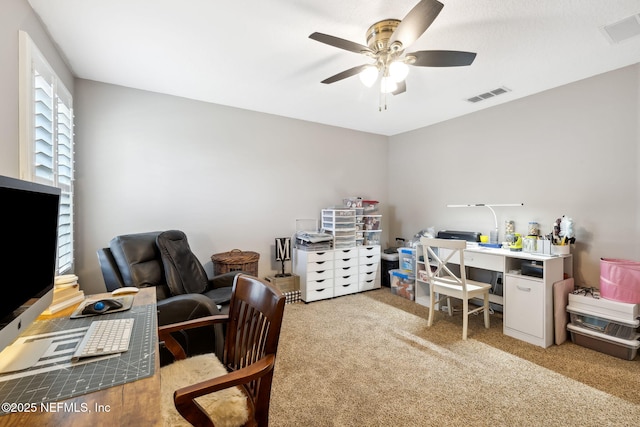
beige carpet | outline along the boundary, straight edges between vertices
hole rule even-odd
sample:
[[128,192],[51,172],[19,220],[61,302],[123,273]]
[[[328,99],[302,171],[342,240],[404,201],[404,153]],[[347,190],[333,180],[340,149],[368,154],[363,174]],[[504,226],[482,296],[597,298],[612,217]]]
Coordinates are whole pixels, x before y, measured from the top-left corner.
[[433,328],[426,328],[427,309],[389,293],[387,287],[379,290],[306,304],[287,304],[273,384],[270,418],[271,426],[608,426],[640,426],[640,355],[633,361],[622,360],[569,343],[544,349],[504,336],[501,315],[492,315],[490,330],[483,327],[482,316],[471,316],[468,341],[461,341],[461,315],[450,317],[438,312]]

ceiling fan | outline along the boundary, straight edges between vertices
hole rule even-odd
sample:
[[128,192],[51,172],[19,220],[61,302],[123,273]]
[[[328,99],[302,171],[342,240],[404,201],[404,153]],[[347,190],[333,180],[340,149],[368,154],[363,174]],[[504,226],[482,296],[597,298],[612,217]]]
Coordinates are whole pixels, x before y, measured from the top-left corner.
[[409,65],[424,67],[442,67],[465,66],[470,65],[476,57],[476,53],[460,51],[440,50],[428,50],[405,53],[405,49],[413,43],[424,33],[437,17],[444,5],[436,0],[421,0],[402,20],[392,19],[386,19],[371,25],[366,34],[367,46],[326,34],[314,32],[309,38],[338,48],[365,55],[372,59],[373,63],[360,65],[341,72],[322,81],[322,83],[330,84],[358,74],[365,86],[371,87],[381,76],[381,92],[396,95],[406,92],[406,84],[405,79],[409,70]]

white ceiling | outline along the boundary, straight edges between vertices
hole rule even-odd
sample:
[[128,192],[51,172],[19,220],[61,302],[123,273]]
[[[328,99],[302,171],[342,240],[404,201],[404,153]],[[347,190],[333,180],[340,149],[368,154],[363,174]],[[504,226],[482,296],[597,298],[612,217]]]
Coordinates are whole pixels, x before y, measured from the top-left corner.
[[[438,49],[477,52],[476,61],[469,67],[439,68],[413,67],[407,79],[407,93],[387,97],[387,111],[379,112],[380,96],[377,89],[364,87],[355,76],[327,86],[319,81],[346,69],[369,62],[365,56],[326,45],[307,38],[313,32],[321,32],[366,45],[365,34],[370,24],[386,18],[402,19],[419,0],[238,0],[225,2],[206,0],[28,0],[44,23],[77,77],[384,135],[392,135],[422,127],[615,69],[640,62],[640,36],[615,44],[609,42],[600,28],[640,13],[640,0],[440,0],[445,6],[433,24],[407,51]],[[512,91],[473,105],[465,99],[504,86]]]

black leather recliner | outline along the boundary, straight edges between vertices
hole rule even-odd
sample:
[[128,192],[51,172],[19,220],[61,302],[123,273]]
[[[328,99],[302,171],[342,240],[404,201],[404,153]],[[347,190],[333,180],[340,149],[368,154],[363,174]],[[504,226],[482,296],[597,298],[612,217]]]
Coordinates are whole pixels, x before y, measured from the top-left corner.
[[[200,263],[190,249],[185,234],[177,229],[163,232],[151,232],[123,235],[113,238],[107,248],[102,248],[97,251],[100,265],[107,290],[112,291],[121,287],[134,286],[139,288],[154,287],[156,292],[159,326],[206,316],[227,313],[234,278],[239,272],[226,273],[209,279]],[[189,354],[199,354],[213,351],[221,355],[224,340],[222,327],[218,325],[215,330],[199,330],[183,333],[180,339],[187,347]],[[161,363],[166,363],[161,352]]]

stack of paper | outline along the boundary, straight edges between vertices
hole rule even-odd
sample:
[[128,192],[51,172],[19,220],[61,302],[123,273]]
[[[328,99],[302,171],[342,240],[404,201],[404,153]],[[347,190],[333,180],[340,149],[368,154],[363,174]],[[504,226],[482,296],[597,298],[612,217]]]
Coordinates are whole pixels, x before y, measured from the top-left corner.
[[298,231],[296,234],[295,248],[301,249],[309,251],[324,250],[330,250],[333,239],[333,235],[325,232],[307,231]]
[[70,274],[68,275],[56,276],[54,282],[54,292],[53,301],[47,310],[45,310],[43,314],[53,314],[61,310],[84,300],[84,292],[79,289],[78,278],[75,274]]

